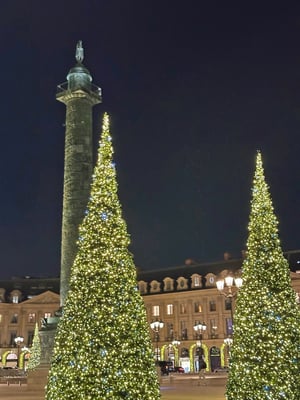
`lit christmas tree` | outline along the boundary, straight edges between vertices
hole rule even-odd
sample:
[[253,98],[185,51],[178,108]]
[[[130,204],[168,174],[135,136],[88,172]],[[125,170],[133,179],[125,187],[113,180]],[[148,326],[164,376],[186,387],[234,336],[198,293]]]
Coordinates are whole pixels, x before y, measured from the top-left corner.
[[227,400],[300,400],[300,362],[299,358],[300,350],[300,315],[294,291],[291,287],[289,265],[283,255],[278,234],[278,222],[273,210],[272,202],[268,187],[265,181],[261,155],[258,151],[253,187],[250,217],[248,229],[249,233],[247,244],[247,256],[243,265],[243,285],[238,295],[234,320],[234,338],[231,353],[231,364],[227,387]]
[[130,241],[125,222],[122,217],[121,208],[117,193],[117,185],[115,165],[112,160],[113,150],[109,128],[109,116],[104,114],[103,130],[98,153],[98,162],[95,168],[87,212],[79,231],[78,252],[71,272],[70,287],[63,310],[63,314],[58,326],[46,393],[46,400],[117,400],[121,399],[136,400],[156,400],[160,398],[160,392],[153,353],[143,300],[137,288],[136,271],[132,256],[128,249]]
[[39,366],[41,357],[41,347],[39,335],[38,325],[36,322],[32,345],[30,351],[30,355],[27,367],[27,370],[33,370],[37,368]]

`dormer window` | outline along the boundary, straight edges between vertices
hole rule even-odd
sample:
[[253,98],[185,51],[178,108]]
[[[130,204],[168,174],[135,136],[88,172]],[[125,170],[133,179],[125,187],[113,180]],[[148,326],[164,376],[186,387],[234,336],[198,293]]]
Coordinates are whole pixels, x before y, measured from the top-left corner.
[[147,292],[147,283],[144,281],[139,281],[138,284],[139,290],[141,294],[146,294]]
[[191,277],[192,283],[192,288],[197,289],[197,288],[201,288],[202,286],[202,279],[201,275],[197,274],[193,274]]
[[206,287],[215,287],[216,283],[216,275],[212,274],[213,273],[209,273],[205,276],[206,280]]
[[152,293],[156,293],[160,292],[160,284],[161,286],[160,282],[159,282],[155,280],[153,280],[150,284],[150,292]]
[[5,302],[5,289],[4,288],[0,288],[0,302]]
[[183,277],[179,277],[177,280],[177,290],[184,290],[188,289],[188,281],[187,279]]
[[10,300],[11,302],[16,304],[20,302],[21,298],[21,293],[20,291],[15,289],[16,290],[13,290],[10,294]]
[[174,289],[174,280],[172,278],[168,277],[167,277],[163,280],[164,282],[164,289],[165,293],[167,291],[173,291]]

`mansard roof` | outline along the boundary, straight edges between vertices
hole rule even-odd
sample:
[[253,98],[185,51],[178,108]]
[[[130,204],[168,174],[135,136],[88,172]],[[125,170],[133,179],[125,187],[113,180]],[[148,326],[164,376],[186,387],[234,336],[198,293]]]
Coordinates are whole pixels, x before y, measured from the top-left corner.
[[178,279],[180,277],[190,278],[194,274],[198,274],[204,278],[208,273],[212,273],[216,275],[220,274],[223,270],[236,271],[240,269],[242,265],[242,259],[230,259],[218,262],[210,263],[199,263],[192,260],[187,260],[185,264],[170,268],[160,269],[155,269],[147,271],[139,270],[138,273],[138,280],[142,280],[148,282],[153,280],[162,281],[167,277],[174,279]]
[[24,301],[47,291],[50,291],[59,294],[60,281],[58,277],[52,278],[47,277],[43,278],[25,277],[14,277],[9,280],[0,280],[0,290],[4,288],[4,302],[9,301],[10,294],[14,291],[20,291],[21,295],[19,301]]
[[[205,288],[206,277],[213,275],[217,278],[226,272],[238,273],[242,266],[243,258],[239,258],[233,259],[227,256],[226,259],[216,262],[199,263],[189,259],[183,264],[170,268],[159,268],[146,271],[138,268],[137,277],[138,282],[145,282],[148,286],[152,282],[157,281],[163,290],[164,283],[169,279],[174,280],[174,289],[177,290],[178,278],[185,278],[189,284],[181,290],[190,290],[194,287],[191,282],[193,276],[197,275],[203,279],[199,288]],[[19,302],[23,302],[48,291],[58,296],[60,291],[60,281],[59,277],[45,277],[37,278],[29,277],[14,277],[9,280],[0,280],[0,302],[11,302],[11,294],[14,290],[20,292]],[[289,262],[291,273],[291,277],[294,281],[299,279],[300,274],[295,272],[300,270],[300,250],[296,250],[283,253]]]

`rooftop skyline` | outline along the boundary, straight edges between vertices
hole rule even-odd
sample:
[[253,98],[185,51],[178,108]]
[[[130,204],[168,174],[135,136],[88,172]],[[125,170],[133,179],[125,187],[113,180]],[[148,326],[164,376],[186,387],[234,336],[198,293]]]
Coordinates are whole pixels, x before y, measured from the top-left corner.
[[94,108],[95,155],[104,111],[110,114],[120,199],[132,242],[131,249],[140,270],[147,270],[183,265],[187,258],[206,263],[221,260],[225,251],[238,258],[245,247],[256,151],[261,149],[266,176],[278,221],[283,251],[300,249],[299,218],[300,172],[298,157],[300,141],[300,91],[299,20],[300,6],[296,3],[252,6],[224,4],[220,1],[205,6],[196,1],[172,2],[172,8],[167,2],[142,4],[138,1],[83,2],[66,0],[63,5],[55,0],[45,6],[34,0],[29,5],[13,0],[3,7],[0,24],[2,43],[1,83],[3,96],[1,105],[2,151],[0,160],[2,189],[0,225],[1,279],[15,275],[54,276],[59,275],[63,176],[65,107],[54,99],[57,85],[64,82],[69,69],[75,64],[75,47],[78,40],[82,40],[85,52],[84,63],[93,77],[93,83],[103,89],[103,103]]

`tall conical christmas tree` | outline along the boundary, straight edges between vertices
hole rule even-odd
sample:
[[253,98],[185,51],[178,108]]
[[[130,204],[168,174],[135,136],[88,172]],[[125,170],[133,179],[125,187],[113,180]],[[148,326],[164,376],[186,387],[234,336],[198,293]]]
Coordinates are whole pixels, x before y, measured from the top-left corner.
[[128,249],[130,241],[125,222],[122,217],[121,208],[117,193],[117,185],[115,165],[112,160],[113,150],[109,128],[109,116],[104,115],[103,130],[98,153],[98,162],[95,168],[87,212],[79,231],[78,252],[71,271],[70,286],[56,336],[52,363],[50,369],[46,394],[47,400],[117,400],[121,399],[136,400],[156,400],[160,398],[160,393],[149,329],[143,300],[137,288],[136,271],[132,256]]
[[30,354],[29,361],[27,366],[27,370],[33,370],[37,368],[39,366],[41,357],[41,345],[39,335],[38,323],[35,324],[35,328],[34,335],[32,345],[30,350]]
[[247,256],[243,265],[243,285],[238,294],[236,309],[234,317],[234,338],[231,353],[231,364],[227,387],[227,400],[300,400],[300,382],[299,378],[300,368],[299,354],[300,350],[300,316],[295,294],[291,286],[289,266],[283,255],[278,234],[278,222],[274,212],[268,187],[265,181],[261,155],[258,151],[253,186],[250,217],[248,228],[249,234],[247,244]]

